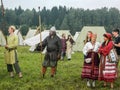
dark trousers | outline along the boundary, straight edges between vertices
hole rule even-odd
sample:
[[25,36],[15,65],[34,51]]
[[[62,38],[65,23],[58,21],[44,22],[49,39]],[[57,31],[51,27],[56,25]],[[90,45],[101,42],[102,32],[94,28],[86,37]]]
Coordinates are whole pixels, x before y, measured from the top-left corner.
[[13,64],[7,64],[7,68],[8,72],[13,72],[13,65],[14,67],[14,68],[17,74],[20,72],[21,72],[20,67],[18,63],[19,62],[15,62],[15,64],[11,65]]
[[17,54],[15,50],[15,64],[7,64],[7,68],[8,72],[13,72],[13,66],[17,74],[20,72],[21,72],[20,67],[18,63]]
[[61,53],[61,59],[63,60],[66,54],[65,50],[64,52],[63,50]]

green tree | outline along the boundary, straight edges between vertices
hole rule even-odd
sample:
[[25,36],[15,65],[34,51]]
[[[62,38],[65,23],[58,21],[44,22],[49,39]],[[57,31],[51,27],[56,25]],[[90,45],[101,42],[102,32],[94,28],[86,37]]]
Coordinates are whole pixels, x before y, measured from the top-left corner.
[[38,22],[39,18],[38,20],[38,14],[34,8],[32,10],[33,15],[32,20],[32,26],[38,26],[39,20]]
[[14,25],[17,17],[15,13],[15,11],[11,10],[6,10],[6,12],[5,17],[8,24],[10,24]]
[[21,24],[27,24],[29,26],[33,25],[32,24],[33,13],[28,9],[24,11],[20,16],[20,20]]
[[22,25],[20,29],[20,33],[21,32],[23,36],[25,36],[29,30],[29,26],[25,25]]
[[68,15],[66,15],[61,25],[60,29],[64,30],[68,30],[69,29],[68,20]]
[[57,7],[53,7],[50,14],[50,20],[49,18],[50,22],[51,25],[55,25],[55,21],[56,21],[59,15],[59,12]]

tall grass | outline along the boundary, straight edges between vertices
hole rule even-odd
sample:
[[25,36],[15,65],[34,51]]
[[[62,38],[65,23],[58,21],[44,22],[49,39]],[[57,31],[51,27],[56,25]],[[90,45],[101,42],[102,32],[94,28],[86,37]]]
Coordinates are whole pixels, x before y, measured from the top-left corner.
[[[0,47],[0,90],[91,90],[91,88],[86,87],[86,81],[81,79],[81,77],[80,77],[83,64],[83,57],[82,53],[78,52],[72,55],[72,60],[68,61],[65,57],[65,60],[63,61],[59,61],[58,64],[57,73],[54,78],[51,78],[50,75],[50,69],[49,67],[45,76],[45,78],[42,78],[41,71],[41,63],[42,65],[44,55],[42,55],[42,60],[41,58],[41,54],[39,53],[32,53],[28,51],[29,47],[23,46],[19,46],[18,48],[18,52],[19,64],[20,64],[23,75],[23,78],[19,78],[17,74],[14,78],[10,78],[9,75],[9,74],[6,69],[6,65],[4,62],[4,48],[2,47]],[[97,81],[96,86],[97,87],[92,90],[109,90],[110,88],[110,84],[108,87],[104,88],[102,87],[103,83],[104,82],[101,82]],[[120,78],[118,78],[115,82],[115,89],[113,90],[120,90]]]

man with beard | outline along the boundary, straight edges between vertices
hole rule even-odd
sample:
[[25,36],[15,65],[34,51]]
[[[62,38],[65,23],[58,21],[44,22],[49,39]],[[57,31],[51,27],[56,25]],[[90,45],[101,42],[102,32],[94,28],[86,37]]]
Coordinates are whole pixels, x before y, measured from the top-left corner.
[[49,35],[50,36],[48,36],[43,40],[42,44],[42,48],[46,47],[46,52],[42,66],[42,70],[43,78],[44,78],[47,68],[47,67],[51,67],[51,77],[54,77],[54,75],[56,72],[57,65],[57,61],[60,59],[61,49],[61,39],[56,35],[56,31],[55,27],[52,27],[50,30]]

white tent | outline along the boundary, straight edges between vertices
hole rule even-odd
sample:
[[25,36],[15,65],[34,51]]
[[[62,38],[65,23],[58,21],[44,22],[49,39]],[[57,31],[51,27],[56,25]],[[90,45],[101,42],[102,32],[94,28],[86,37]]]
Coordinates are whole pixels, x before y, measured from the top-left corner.
[[[32,47],[28,50],[33,51],[35,50],[33,49],[35,49],[37,44],[40,43],[40,34],[39,34],[35,36],[25,40],[24,43],[28,45],[29,46],[30,46]],[[46,31],[44,32],[45,31],[41,32],[42,42],[49,34],[50,33]],[[58,34],[58,36],[59,36],[59,35]]]
[[[63,33],[67,36],[66,37],[67,39],[68,35],[71,35],[72,36],[70,32],[70,30],[56,30],[56,34],[60,36],[61,38]],[[46,32],[47,31],[48,32],[50,30],[43,30]]]
[[29,29],[29,30],[25,38],[26,39],[30,38],[36,35],[37,30],[33,29]]
[[2,31],[0,29],[0,45],[2,46],[6,45],[6,40],[4,35]]
[[73,38],[76,43],[76,41],[77,39],[80,33],[81,32],[76,32]]
[[15,32],[14,32],[18,37],[19,45],[24,45],[23,40],[24,40],[20,31],[19,30],[15,30]]
[[78,37],[77,37],[75,45],[73,47],[73,51],[82,51],[84,45],[84,41],[86,37],[88,31],[92,31],[92,32],[97,34],[97,41],[99,42],[103,42],[103,34],[106,33],[104,26],[84,26],[81,31]]
[[[25,42],[24,43],[28,45],[29,46],[33,46],[39,43],[40,43],[40,34],[39,34],[35,36],[27,39],[23,41]],[[42,41],[49,35],[49,32],[43,32],[41,33]]]
[[70,35],[72,36],[70,32],[70,30],[57,30],[56,32],[59,36],[60,34],[60,38],[64,32],[65,36],[66,34],[66,38],[67,38],[69,34]]

